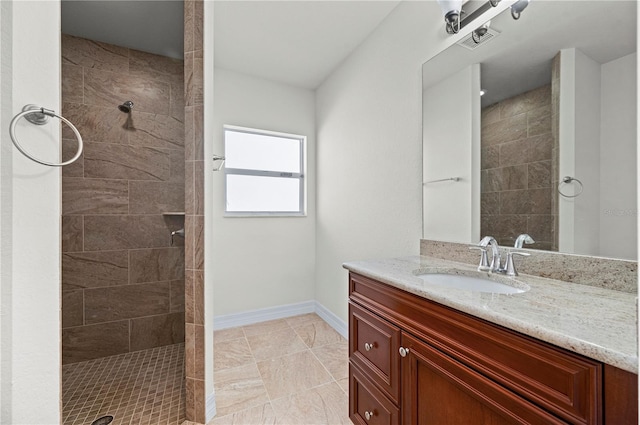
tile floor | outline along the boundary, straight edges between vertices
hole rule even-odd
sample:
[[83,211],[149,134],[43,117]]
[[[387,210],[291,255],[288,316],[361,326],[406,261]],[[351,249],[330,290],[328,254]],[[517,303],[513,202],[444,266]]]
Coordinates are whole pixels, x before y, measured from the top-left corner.
[[303,425],[328,425],[351,424],[348,415],[348,342],[314,313],[214,332],[214,375],[217,415],[209,425],[254,424]]
[[88,425],[98,418],[107,415],[115,416],[112,425],[179,425],[185,420],[184,361],[184,343],[166,346],[65,365],[62,368],[62,416],[64,425]]
[[[217,415],[208,425],[255,424],[290,425],[352,425],[348,417],[348,342],[314,313],[214,332],[214,374]],[[114,415],[113,425],[181,425],[185,418],[184,358],[184,343],[65,365],[62,369],[63,425],[87,425],[103,415]]]

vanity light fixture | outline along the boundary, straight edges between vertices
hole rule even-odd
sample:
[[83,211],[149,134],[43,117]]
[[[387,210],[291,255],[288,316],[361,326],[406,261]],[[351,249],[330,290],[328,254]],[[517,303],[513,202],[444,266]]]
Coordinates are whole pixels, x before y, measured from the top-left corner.
[[482,89],[480,91],[480,96],[482,96],[486,94],[486,90]]
[[489,0],[477,7],[477,2],[468,1],[463,5],[463,0],[436,0],[440,6],[445,19],[445,27],[448,34],[457,34],[461,28],[470,23],[487,11],[493,7],[497,7],[501,0]]
[[460,26],[463,0],[438,0],[438,4],[440,5],[445,20],[446,28],[447,33],[451,34],[455,34],[460,30]]
[[511,7],[511,14],[514,20],[520,19],[520,15],[523,10],[529,5],[529,0],[518,0],[518,1],[514,3]]

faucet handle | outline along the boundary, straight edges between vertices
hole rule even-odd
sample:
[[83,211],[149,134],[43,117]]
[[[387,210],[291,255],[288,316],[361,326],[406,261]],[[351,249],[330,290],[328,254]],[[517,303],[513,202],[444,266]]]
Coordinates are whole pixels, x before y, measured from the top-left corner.
[[469,246],[470,251],[471,250],[480,250],[481,252],[481,257],[480,262],[478,266],[478,271],[489,271],[491,270],[491,266],[490,266],[487,254],[487,250],[485,247],[479,246]]
[[513,256],[516,255],[524,257],[527,257],[531,255],[531,254],[524,252],[516,251],[512,251],[510,250],[507,254],[507,262],[505,271],[508,276],[518,276],[518,274],[513,260]]

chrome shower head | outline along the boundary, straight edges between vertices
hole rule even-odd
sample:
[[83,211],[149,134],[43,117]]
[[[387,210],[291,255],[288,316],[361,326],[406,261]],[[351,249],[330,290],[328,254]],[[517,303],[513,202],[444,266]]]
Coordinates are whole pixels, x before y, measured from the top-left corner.
[[126,113],[130,113],[133,108],[134,103],[131,101],[127,101],[120,105],[119,104],[118,109],[123,112]]

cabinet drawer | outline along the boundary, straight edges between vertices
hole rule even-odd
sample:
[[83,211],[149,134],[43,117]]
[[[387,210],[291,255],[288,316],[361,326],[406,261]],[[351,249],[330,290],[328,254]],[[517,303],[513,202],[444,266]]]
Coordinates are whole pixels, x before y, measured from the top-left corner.
[[572,424],[589,425],[602,423],[602,364],[592,360],[442,305],[356,274],[351,274],[350,285],[350,298],[418,337],[448,355]]
[[372,384],[358,368],[352,363],[350,363],[350,384],[349,415],[352,422],[357,425],[399,425],[399,410],[392,401],[387,398],[376,386]]
[[393,400],[397,402],[399,394],[400,360],[398,351],[400,340],[400,329],[384,320],[379,318],[357,305],[350,302],[349,306],[350,328],[350,358]]

